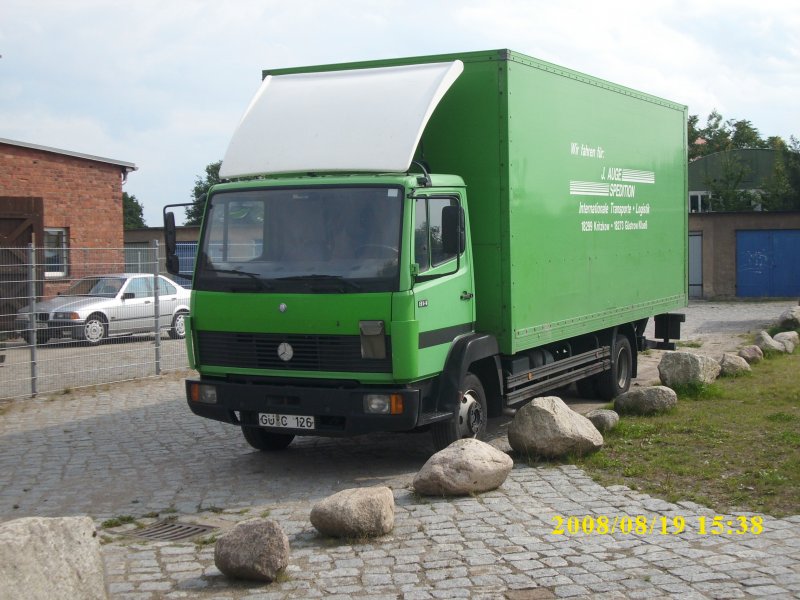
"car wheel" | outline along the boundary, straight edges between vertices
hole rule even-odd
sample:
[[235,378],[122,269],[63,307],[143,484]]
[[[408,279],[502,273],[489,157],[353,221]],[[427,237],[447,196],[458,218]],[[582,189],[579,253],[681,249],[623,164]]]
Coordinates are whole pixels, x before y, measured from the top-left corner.
[[485,434],[487,425],[488,407],[484,389],[479,378],[472,373],[468,372],[462,381],[461,388],[463,392],[461,401],[455,413],[451,419],[433,424],[431,430],[433,441],[437,450],[442,450],[455,441],[464,438],[482,438]]
[[93,345],[97,345],[107,338],[108,334],[108,326],[104,316],[97,314],[93,314],[86,319],[83,328],[83,336],[84,340]]
[[185,323],[185,317],[187,313],[184,311],[179,311],[173,318],[171,327],[168,331],[169,337],[172,339],[184,339],[186,334]]

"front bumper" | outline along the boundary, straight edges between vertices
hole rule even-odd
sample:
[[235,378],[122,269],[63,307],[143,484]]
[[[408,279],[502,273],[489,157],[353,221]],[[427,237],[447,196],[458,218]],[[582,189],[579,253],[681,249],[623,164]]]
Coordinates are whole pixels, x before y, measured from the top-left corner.
[[[314,430],[301,429],[265,428],[270,431],[303,435],[326,436],[350,436],[374,432],[389,432],[408,431],[416,428],[420,410],[420,390],[409,387],[340,387],[277,385],[262,383],[236,383],[214,380],[186,380],[186,394],[189,407],[196,415],[236,425],[256,426],[258,413],[271,413],[287,415],[314,416],[316,426]],[[364,398],[365,394],[400,394],[403,399],[403,413],[394,415],[365,413]],[[192,400],[190,386],[196,383],[215,386],[216,390],[216,402],[212,404]]]

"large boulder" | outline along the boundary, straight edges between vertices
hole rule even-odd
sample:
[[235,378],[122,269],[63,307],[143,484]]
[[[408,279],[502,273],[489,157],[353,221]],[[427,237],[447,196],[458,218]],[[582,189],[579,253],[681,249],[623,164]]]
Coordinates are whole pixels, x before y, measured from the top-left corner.
[[569,454],[583,455],[600,449],[604,442],[603,437],[589,419],[572,410],[558,397],[543,397],[535,399],[518,410],[508,429],[508,439],[511,446],[515,451],[523,455],[549,457],[562,457]]
[[55,518],[27,517],[0,524],[0,598],[15,598],[51,600],[58,598],[78,598],[89,600],[108,598],[102,554],[93,521],[88,517],[73,517]]
[[394,498],[390,487],[377,487],[346,489],[324,499],[313,506],[310,516],[311,523],[321,534],[342,538],[361,538],[381,536],[390,532],[394,526]]
[[795,349],[800,343],[800,335],[795,331],[785,331],[776,334],[773,338],[774,341],[783,344],[787,353],[793,353]]
[[738,351],[738,356],[742,358],[749,364],[754,364],[761,361],[764,357],[763,352],[759,346],[753,344],[745,346]]
[[648,415],[657,414],[674,408],[677,404],[677,394],[671,388],[664,386],[652,386],[631,390],[616,397],[614,401],[614,407],[617,412],[621,414],[627,414]]
[[761,331],[756,335],[754,343],[764,352],[786,353],[786,347],[780,342],[775,341],[766,331]]
[[724,353],[720,361],[721,373],[722,376],[733,377],[752,371],[750,365],[746,359],[740,356],[729,353]]
[[433,455],[418,472],[413,481],[413,487],[419,494],[437,496],[460,496],[484,492],[496,489],[505,481],[513,466],[513,461],[507,454],[488,444],[473,438],[465,438],[454,442],[444,449]]
[[584,415],[596,428],[599,432],[604,433],[613,429],[619,424],[619,414],[613,410],[603,409],[594,409]]
[[720,372],[720,364],[715,360],[706,356],[685,352],[666,352],[658,365],[658,370],[661,381],[664,385],[672,388],[683,385],[712,383],[718,376]]
[[800,329],[800,306],[796,306],[788,309],[781,314],[778,320],[778,326],[783,329]]
[[274,581],[280,572],[288,566],[290,549],[288,539],[279,524],[274,521],[266,519],[251,519],[239,523],[219,538],[215,545],[214,561],[217,568],[228,578],[270,582]]

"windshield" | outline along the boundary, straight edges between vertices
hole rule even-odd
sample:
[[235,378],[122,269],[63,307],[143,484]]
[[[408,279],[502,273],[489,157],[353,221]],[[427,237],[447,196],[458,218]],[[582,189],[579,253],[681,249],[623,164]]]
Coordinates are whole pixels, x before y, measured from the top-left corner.
[[399,257],[403,193],[399,187],[321,187],[313,188],[268,189],[218,193],[210,198],[195,284],[196,289],[242,291],[247,290],[332,293],[386,291],[396,290],[399,282]]
[[114,298],[120,290],[125,281],[125,278],[111,277],[87,277],[77,281],[62,295],[75,296],[97,296],[109,298]]

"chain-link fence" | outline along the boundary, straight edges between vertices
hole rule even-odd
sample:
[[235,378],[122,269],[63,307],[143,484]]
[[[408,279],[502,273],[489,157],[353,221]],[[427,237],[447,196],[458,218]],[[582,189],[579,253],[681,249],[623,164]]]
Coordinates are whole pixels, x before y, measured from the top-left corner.
[[189,311],[189,289],[160,274],[158,244],[154,241],[150,246],[127,249],[36,248],[0,248],[0,400],[157,375],[163,372],[188,368],[184,338],[184,317]]

